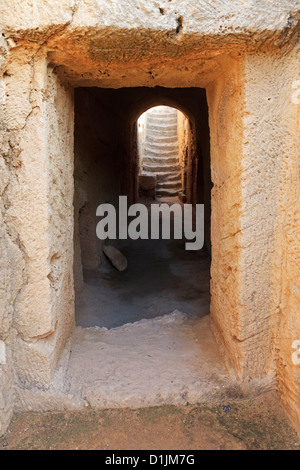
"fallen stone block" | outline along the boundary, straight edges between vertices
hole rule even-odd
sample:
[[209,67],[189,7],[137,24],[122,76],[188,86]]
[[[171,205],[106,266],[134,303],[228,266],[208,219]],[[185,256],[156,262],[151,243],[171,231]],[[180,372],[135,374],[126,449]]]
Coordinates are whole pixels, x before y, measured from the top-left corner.
[[114,267],[120,271],[124,271],[127,267],[127,260],[125,256],[116,248],[112,246],[108,245],[107,245],[103,247],[103,251]]

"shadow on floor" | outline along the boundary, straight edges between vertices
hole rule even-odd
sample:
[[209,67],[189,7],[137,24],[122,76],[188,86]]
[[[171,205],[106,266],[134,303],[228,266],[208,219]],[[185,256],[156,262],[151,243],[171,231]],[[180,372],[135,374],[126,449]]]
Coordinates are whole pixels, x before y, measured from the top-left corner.
[[203,316],[209,313],[210,296],[209,292],[210,272],[210,258],[205,248],[199,251],[186,251],[184,241],[180,240],[119,240],[116,245],[126,257],[128,262],[128,268],[122,272],[117,271],[105,258],[98,271],[85,271],[85,289],[77,296],[76,309],[76,322],[78,326],[87,327],[101,327],[112,328],[140,320],[168,314],[177,309],[187,314],[199,316]]

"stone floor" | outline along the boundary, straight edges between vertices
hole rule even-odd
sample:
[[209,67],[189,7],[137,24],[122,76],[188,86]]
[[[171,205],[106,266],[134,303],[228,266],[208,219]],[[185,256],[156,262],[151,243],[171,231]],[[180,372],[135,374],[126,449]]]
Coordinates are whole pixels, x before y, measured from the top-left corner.
[[73,338],[72,351],[69,362],[64,391],[78,400],[86,400],[95,409],[118,407],[138,407],[165,404],[176,404],[195,403],[205,400],[220,400],[233,393],[236,397],[237,390],[235,381],[226,368],[218,352],[209,327],[209,316],[199,318],[186,315],[178,311],[152,319],[141,320],[135,323],[111,329],[91,328],[85,329],[78,327]]
[[65,386],[66,393],[80,400],[85,398],[96,408],[123,406],[144,406],[165,403],[179,403],[194,402],[209,395],[220,398],[229,385],[228,372],[219,356],[209,326],[209,303],[210,259],[206,249],[199,251],[185,251],[185,240],[119,240],[116,245],[127,258],[128,268],[120,273],[105,259],[98,271],[85,273],[85,288],[78,297],[76,307],[77,328],[74,335]]
[[[118,272],[105,257],[98,271],[90,272],[85,272],[85,289],[77,296],[76,307],[76,325],[84,327],[100,327],[113,328],[140,320],[168,314],[177,309],[188,315],[200,317],[209,314],[210,292],[210,261],[208,253],[205,248],[199,251],[185,251],[185,240],[132,240],[115,241],[115,245],[127,257],[128,267],[125,271]],[[169,198],[161,201],[177,202],[177,199]]]
[[[229,365],[223,361],[210,328],[210,295],[209,291],[210,273],[210,259],[206,250],[186,251],[184,240],[124,240],[116,245],[127,258],[128,268],[120,273],[106,259],[97,272],[85,272],[85,287],[76,302],[76,329],[53,380],[53,384],[47,392],[40,393],[22,392],[20,396],[20,409],[43,411],[49,409],[80,409],[87,404],[95,409],[155,406],[164,404],[179,405],[242,398],[250,391],[242,389]],[[254,393],[270,389],[267,379],[265,383],[254,384]]]

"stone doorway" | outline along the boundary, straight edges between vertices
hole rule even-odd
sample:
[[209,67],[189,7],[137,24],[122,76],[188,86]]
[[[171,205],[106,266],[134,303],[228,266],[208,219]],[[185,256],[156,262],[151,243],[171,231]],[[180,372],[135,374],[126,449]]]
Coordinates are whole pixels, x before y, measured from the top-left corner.
[[[210,188],[209,162],[203,163],[205,157],[209,157],[209,138],[206,100],[202,90],[187,90],[188,101],[196,93],[204,105],[198,109],[200,120],[191,115],[191,120],[181,113],[179,118],[181,162],[180,187],[181,197],[161,194],[159,198],[139,193],[139,171],[140,165],[137,127],[140,104],[136,108],[132,122],[121,118],[116,126],[114,101],[120,105],[124,99],[127,117],[128,101],[131,106],[142,96],[146,102],[160,100],[164,103],[175,101],[179,90],[117,90],[78,89],[75,96],[75,254],[76,322],[77,326],[69,366],[67,392],[76,395],[76,382],[82,385],[81,395],[88,395],[94,406],[109,406],[155,404],[162,402],[179,403],[197,400],[211,392],[215,396],[217,385],[211,374],[219,379],[227,390],[230,383],[229,373],[219,355],[209,328],[210,282],[210,238],[201,251],[184,251],[184,240],[109,240],[127,258],[128,268],[119,273],[102,253],[103,243],[95,238],[96,206],[104,202],[116,202],[123,189],[133,202],[144,202],[150,210],[152,204],[158,201],[173,204],[204,202],[204,195]],[[128,126],[132,128],[131,140],[124,139]],[[110,103],[112,118],[107,114],[106,102]],[[104,171],[104,185],[98,184]],[[120,181],[125,175],[128,179],[126,185]],[[187,193],[184,200],[182,196],[184,187]],[[97,124],[95,108],[100,116]],[[102,129],[104,121],[106,136]],[[113,396],[109,391],[115,389]],[[89,373],[93,369],[93,378]]]
[[[49,163],[53,185],[49,194],[51,213],[49,228],[51,247],[46,267],[53,300],[47,304],[49,310],[44,310],[45,321],[23,321],[24,338],[37,338],[30,347],[20,339],[16,354],[21,355],[19,374],[20,379],[19,399],[29,406],[36,400],[36,386],[42,403],[45,396],[43,391],[53,391],[55,404],[59,395],[59,406],[82,406],[87,384],[92,396],[101,396],[106,377],[113,377],[113,371],[122,368],[122,377],[126,379],[126,371],[118,360],[118,354],[123,354],[120,336],[111,344],[110,333],[93,324],[94,331],[78,326],[74,329],[74,285],[77,296],[84,286],[84,270],[98,269],[102,253],[101,243],[95,236],[95,211],[100,202],[116,202],[120,194],[127,194],[130,205],[138,200],[138,170],[137,119],[145,110],[157,105],[172,106],[181,109],[188,118],[187,168],[184,174],[184,187],[188,203],[204,202],[205,208],[206,249],[211,252],[210,313],[200,320],[202,328],[187,322],[183,312],[173,311],[169,320],[180,326],[175,335],[185,331],[189,324],[189,332],[183,341],[180,355],[175,351],[175,357],[185,357],[182,351],[189,350],[196,361],[185,375],[174,359],[177,375],[184,377],[185,388],[188,383],[185,377],[191,377],[191,387],[184,396],[213,398],[215,392],[236,391],[231,376],[232,365],[240,378],[249,377],[249,387],[258,385],[251,380],[250,369],[263,367],[258,363],[244,360],[248,353],[245,342],[234,340],[241,319],[250,318],[240,312],[240,251],[234,234],[239,234],[240,184],[229,185],[240,162],[239,145],[241,136],[236,132],[231,135],[230,128],[238,128],[233,118],[240,104],[240,94],[221,93],[219,88],[181,88],[145,87],[112,89],[108,88],[82,87],[75,88],[75,93],[61,84],[54,70],[48,67],[48,97],[46,111],[51,125],[47,126]],[[112,354],[107,376],[101,375],[104,362],[99,361],[103,341],[113,345],[117,355]],[[163,399],[177,400],[182,386],[174,387],[171,394],[167,390]],[[264,375],[257,388],[273,386],[273,376]],[[149,404],[161,396],[157,389],[147,387],[147,391],[157,391],[142,402]],[[202,351],[200,338],[203,332],[211,345]],[[75,149],[72,144],[74,101],[75,105]],[[132,356],[124,354],[135,371],[139,370]],[[210,163],[214,185],[211,199]],[[212,229],[210,230],[210,198],[212,202]],[[74,208],[71,197],[75,180],[75,191]],[[109,381],[107,396],[113,397],[109,390],[114,387]],[[95,407],[104,402],[95,398]],[[28,395],[23,393],[23,386],[30,391]],[[165,365],[161,355],[157,363]],[[96,350],[88,348],[90,343],[95,345]],[[104,348],[106,359],[111,353]],[[68,220],[70,224],[62,224],[61,220]],[[47,188],[50,180],[43,180]],[[73,174],[74,152],[75,156],[74,179]],[[46,294],[49,286],[43,284]],[[157,376],[164,375],[160,368]],[[208,388],[199,385],[210,383]],[[202,369],[199,364],[209,364]],[[261,344],[265,349],[265,337]],[[148,367],[145,361],[141,369]],[[193,392],[192,382],[197,384]],[[217,113],[222,106],[223,114]],[[39,363],[35,360],[37,356],[41,358]],[[124,390],[121,380],[118,385]],[[143,336],[133,335],[141,340]],[[258,375],[253,370],[252,377]],[[134,388],[135,377],[131,382]],[[208,103],[210,112],[208,121]],[[210,233],[213,237],[210,245]]]

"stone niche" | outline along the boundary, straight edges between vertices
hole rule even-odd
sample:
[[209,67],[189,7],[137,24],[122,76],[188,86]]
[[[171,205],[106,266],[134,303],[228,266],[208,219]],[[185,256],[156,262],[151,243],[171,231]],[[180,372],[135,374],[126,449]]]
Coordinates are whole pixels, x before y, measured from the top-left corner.
[[[201,149],[201,163],[207,186],[203,190],[203,200],[209,208],[211,255],[211,327],[223,356],[234,369],[241,383],[276,388],[296,428],[300,431],[300,368],[292,345],[300,338],[300,225],[299,130],[300,115],[299,0],[249,2],[242,7],[238,0],[192,2],[185,0],[155,2],[131,0],[125,4],[112,0],[76,0],[30,1],[3,0],[0,9],[0,134],[1,144],[0,167],[0,253],[0,433],[4,432],[15,408],[28,410],[35,402],[37,409],[57,409],[65,404],[66,397],[57,393],[54,400],[51,394],[54,381],[59,382],[67,358],[74,324],[74,289],[79,289],[82,282],[82,259],[89,268],[101,260],[101,246],[95,238],[83,255],[78,238],[94,234],[93,205],[99,195],[110,202],[124,192],[134,201],[137,193],[136,120],[148,108],[159,104],[178,107],[188,116],[191,132],[190,163],[187,169],[187,196],[192,203],[198,163],[193,145]],[[95,141],[81,139],[81,130],[93,127],[96,117],[101,123],[102,132]],[[96,150],[101,156],[101,176],[97,171]],[[85,174],[95,174],[87,185]],[[77,191],[74,199],[74,179]]]

